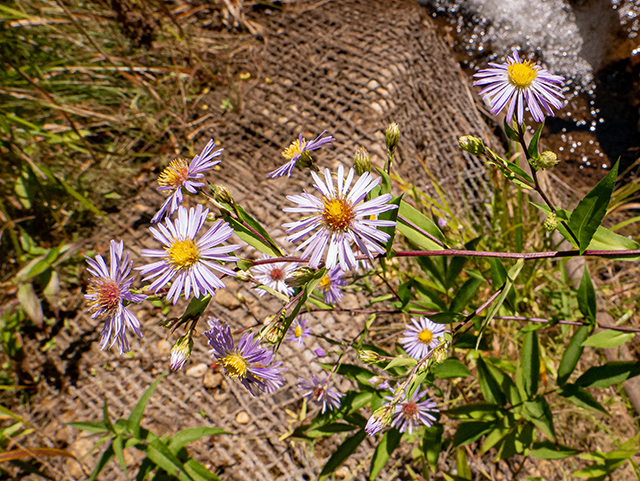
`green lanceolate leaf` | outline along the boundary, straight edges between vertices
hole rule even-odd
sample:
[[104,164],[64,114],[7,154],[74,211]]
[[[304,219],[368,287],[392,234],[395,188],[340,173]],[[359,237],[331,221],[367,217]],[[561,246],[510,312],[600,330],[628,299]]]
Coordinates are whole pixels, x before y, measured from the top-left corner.
[[424,435],[422,441],[422,449],[429,465],[433,470],[437,470],[438,458],[442,448],[442,437],[444,430],[443,425],[438,423],[431,426],[424,431]]
[[443,234],[433,221],[421,213],[406,202],[402,201],[398,210],[398,220],[397,229],[410,241],[422,249],[429,250],[441,250],[444,248],[428,236],[424,234],[424,232],[444,243],[445,239]]
[[90,432],[95,433],[102,433],[110,431],[109,426],[103,420],[98,422],[76,422],[68,423],[68,425],[76,429]]
[[539,396],[532,401],[525,401],[523,404],[525,409],[522,412],[525,418],[530,421],[549,439],[553,442],[557,442],[553,420],[553,416],[549,406],[544,396]]
[[578,292],[578,299],[579,309],[587,321],[591,324],[596,324],[596,297],[594,287],[588,272],[586,264],[585,265]]
[[156,465],[174,476],[181,481],[192,481],[192,479],[185,471],[183,462],[169,450],[167,446],[158,439],[155,439],[146,446],[147,457],[152,460]]
[[[393,248],[392,248],[396,230],[396,226],[392,226],[390,227],[379,227],[379,231],[380,230],[386,233],[390,236],[387,242],[386,247],[386,259],[393,257]],[[385,220],[390,221],[397,222],[398,210],[400,209],[393,209],[382,213],[378,215],[378,220]],[[393,205],[399,206],[402,200],[403,195],[397,197],[392,197],[388,204]]]
[[605,388],[613,384],[619,383],[636,376],[640,374],[640,362],[636,361],[613,361],[600,366],[590,368],[581,376],[576,381],[577,385],[585,387],[596,387]]
[[491,429],[494,423],[493,421],[466,421],[468,422],[461,423],[454,435],[453,442],[453,446],[456,447],[474,442]]
[[320,480],[324,479],[336,470],[357,448],[367,436],[365,431],[361,430],[345,440],[337,449],[329,459],[320,474],[319,478]]
[[571,213],[568,226],[577,237],[581,255],[587,249],[597,229],[600,225],[604,217],[614,188],[618,170],[619,160],[608,174],[594,188],[576,207]]
[[90,476],[88,481],[92,481],[96,480],[98,476],[107,464],[115,455],[112,443],[107,448],[102,454],[96,466]]
[[[622,250],[635,250],[640,249],[640,245],[635,241],[624,236],[617,234],[602,226],[599,226],[588,247],[588,250],[605,250],[609,251]],[[611,256],[607,256],[607,259],[627,261],[637,261],[640,257],[640,256],[623,256],[617,257]]]
[[457,293],[450,306],[448,311],[455,312],[460,312],[465,308],[467,304],[474,296],[477,290],[485,280],[481,275],[472,271],[466,271],[471,274],[469,279],[464,283]]
[[629,341],[635,337],[635,333],[629,332],[623,332],[611,330],[605,330],[593,335],[583,342],[583,346],[589,346],[603,348],[612,348],[617,347]]
[[490,370],[481,356],[478,356],[477,363],[477,367],[478,381],[483,395],[486,401],[493,404],[498,404],[503,407],[507,403],[505,395],[502,391],[500,385]]
[[530,454],[534,457],[538,459],[552,460],[553,459],[564,459],[575,455],[579,453],[579,451],[570,447],[559,444],[555,444],[549,441],[538,441],[533,443],[532,449]]
[[397,429],[393,428],[384,434],[374,452],[371,463],[369,478],[371,480],[375,480],[377,476],[384,466],[393,452],[399,444],[402,434]]
[[491,421],[497,419],[503,412],[502,408],[496,404],[486,403],[476,403],[462,406],[460,406],[443,412],[449,417],[455,419],[466,419],[487,420]]
[[534,397],[537,392],[539,380],[540,368],[539,345],[536,331],[530,331],[525,334],[523,342],[522,355],[520,371],[522,378],[522,387],[528,398]]
[[230,433],[221,428],[215,427],[202,426],[200,427],[188,428],[180,431],[171,437],[168,443],[169,450],[175,454],[186,445],[203,437],[207,437],[224,434],[230,434]]
[[544,121],[535,133],[527,149],[530,158],[535,158],[539,155],[538,146],[539,141],[541,133],[544,127]]
[[589,408],[594,409],[604,414],[609,415],[608,411],[584,388],[575,384],[565,384],[559,392],[559,394],[568,399],[577,406],[584,408]]
[[128,479],[125,459],[124,458],[124,438],[122,435],[118,435],[113,439],[112,446],[116,455],[116,457],[126,479]]
[[145,409],[149,400],[162,378],[166,376],[166,372],[157,377],[155,381],[151,385],[145,392],[140,399],[132,411],[128,419],[128,429],[131,434],[137,438],[140,438],[141,428],[140,426]]
[[584,349],[583,343],[591,330],[591,326],[580,326],[573,335],[566,350],[564,352],[558,370],[558,378],[557,383],[561,386],[565,384],[574,370],[577,363],[581,356]]
[[444,379],[463,377],[468,377],[471,375],[467,367],[456,358],[450,358],[441,363],[437,365],[433,368],[433,373],[435,378]]

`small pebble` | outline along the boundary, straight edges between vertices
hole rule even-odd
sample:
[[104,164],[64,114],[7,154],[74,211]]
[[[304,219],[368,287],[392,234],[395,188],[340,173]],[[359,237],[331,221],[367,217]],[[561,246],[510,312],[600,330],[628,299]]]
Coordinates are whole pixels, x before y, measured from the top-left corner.
[[215,388],[221,385],[223,378],[222,373],[216,373],[211,370],[207,370],[204,376],[203,383],[204,387],[210,389]]
[[240,424],[248,424],[250,419],[249,415],[245,412],[239,412],[236,417],[236,421]]
[[203,377],[206,373],[209,368],[207,364],[206,363],[203,363],[193,366],[186,371],[186,375],[194,378]]
[[157,347],[159,354],[163,356],[166,355],[170,354],[172,346],[171,345],[167,340],[161,340],[157,342]]

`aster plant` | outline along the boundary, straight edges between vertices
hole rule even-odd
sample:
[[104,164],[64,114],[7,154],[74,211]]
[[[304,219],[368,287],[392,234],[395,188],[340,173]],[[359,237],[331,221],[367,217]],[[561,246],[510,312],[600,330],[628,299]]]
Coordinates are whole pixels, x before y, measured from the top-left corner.
[[161,221],[163,217],[171,215],[176,211],[183,201],[183,189],[192,194],[197,194],[199,188],[206,185],[200,181],[204,176],[204,172],[208,171],[221,162],[218,160],[212,160],[221,155],[223,149],[213,150],[216,144],[213,140],[210,140],[200,154],[195,156],[189,164],[183,159],[175,159],[163,170],[158,178],[158,183],[160,186],[157,190],[170,193],[169,197],[164,201],[159,210],[154,216],[151,221],[153,223]]
[[304,214],[301,220],[283,225],[289,234],[288,241],[295,243],[314,232],[297,250],[303,250],[301,258],[308,259],[308,266],[316,268],[323,259],[328,268],[333,269],[338,263],[343,271],[354,269],[358,265],[352,245],[355,244],[356,252],[364,254],[371,259],[377,254],[385,253],[384,245],[391,236],[377,228],[382,227],[392,227],[396,225],[396,221],[380,220],[376,218],[380,214],[398,207],[389,203],[392,194],[383,194],[365,202],[365,197],[380,183],[380,179],[366,172],[354,182],[355,171],[351,168],[345,179],[344,168],[341,164],[338,169],[335,185],[330,170],[325,168],[324,179],[311,171],[315,188],[322,194],[321,198],[305,193],[298,195],[287,196],[288,200],[299,205],[295,208],[289,207],[282,210],[286,212]]
[[313,167],[313,160],[310,155],[310,152],[316,150],[325,145],[335,140],[332,136],[323,137],[327,131],[325,130],[315,139],[308,142],[304,139],[301,133],[298,139],[292,142],[289,147],[285,149],[282,153],[287,162],[283,165],[269,174],[268,177],[275,178],[286,175],[290,177],[294,167],[299,163],[309,167]]
[[192,293],[196,298],[206,294],[215,295],[215,290],[226,287],[214,271],[231,276],[236,276],[234,271],[220,264],[222,262],[235,262],[239,259],[228,254],[241,247],[236,244],[222,245],[234,232],[227,223],[219,220],[198,239],[196,237],[206,221],[209,212],[200,204],[195,208],[187,209],[181,206],[178,211],[178,218],[174,221],[167,218],[164,225],[160,223],[157,228],[150,228],[153,237],[164,246],[163,250],[153,249],[142,249],[142,256],[161,259],[146,266],[137,268],[145,276],[144,280],[155,279],[148,288],[156,293],[172,281],[166,297],[175,304],[183,292],[187,300]]
[[[608,412],[588,390],[593,387],[607,387],[640,374],[640,364],[632,361],[591,367],[584,374],[571,376],[588,346],[607,347],[635,331],[633,327],[598,325],[594,288],[586,268],[578,291],[563,285],[563,305],[578,306],[579,316],[572,312],[552,313],[554,322],[539,317],[542,310],[556,308],[546,282],[535,284],[544,260],[585,255],[640,259],[640,245],[602,226],[616,180],[617,166],[571,212],[551,203],[536,175],[537,170],[553,168],[561,159],[552,151],[540,152],[541,126],[529,141],[523,121],[526,107],[539,122],[562,106],[561,77],[520,58],[516,50],[505,64],[492,64],[475,77],[494,113],[507,110],[506,135],[518,144],[525,165],[503,158],[478,138],[468,134],[459,139],[460,148],[504,174],[517,190],[507,192],[499,221],[518,227],[514,243],[502,228],[500,236],[453,213],[437,183],[429,193],[405,182],[391,170],[401,149],[400,125],[392,122],[384,132],[387,159],[379,159],[358,148],[350,169],[333,158],[334,169],[319,170],[310,153],[336,140],[325,132],[309,143],[301,136],[282,152],[288,163],[268,175],[273,179],[290,174],[295,166],[311,168],[309,182],[315,190],[285,197],[292,203],[283,212],[294,217],[276,237],[233,198],[231,191],[222,185],[210,186],[211,196],[199,191],[205,171],[217,164],[212,142],[190,163],[174,163],[161,176],[161,184],[171,193],[150,230],[160,247],[140,251],[149,264],[137,268],[149,284],[145,293],[133,293],[132,262],[120,243],[112,242],[110,268],[100,256],[89,260],[90,286],[86,296],[92,316],[103,321],[101,348],[117,344],[121,352],[128,350],[127,329],[141,336],[139,323],[126,306],[150,298],[175,304],[183,296],[189,302],[181,316],[167,318],[162,325],[173,333],[180,330],[169,361],[171,369],[182,369],[197,343],[207,339],[213,363],[254,395],[268,396],[283,388],[279,397],[292,396],[284,375],[287,367],[295,373],[298,397],[284,401],[296,419],[278,439],[296,438],[304,442],[339,432],[344,441],[319,475],[327,478],[368,435],[380,434],[367,477],[374,480],[401,441],[422,443],[412,452],[425,478],[443,470],[441,445],[481,450],[496,459],[508,459],[515,454],[545,459],[569,457],[581,451],[559,443],[548,393],[584,408]],[[225,288],[223,277],[235,277],[233,284],[253,288],[259,283],[275,296],[258,306],[238,291],[239,305],[214,304],[211,310],[241,309],[243,324],[233,327],[211,317],[203,337],[195,335],[217,289]],[[528,230],[521,191],[536,192],[544,203],[534,205],[547,219],[535,227],[559,231],[574,250],[548,251],[552,238]],[[292,342],[308,362],[288,366],[277,356],[283,341]],[[513,329],[508,345],[519,353],[503,355],[499,336],[514,323],[535,322],[537,328]],[[212,208],[182,206],[182,193],[199,194]],[[310,323],[325,348],[304,346]],[[574,330],[542,336],[543,347],[537,333],[543,329],[556,329],[556,322]],[[438,426],[439,404],[447,404],[448,429]],[[563,357],[557,368],[545,369],[551,361],[544,353],[557,352]],[[541,388],[542,374],[555,377],[552,391]],[[240,245],[230,243],[232,234],[251,247],[235,257]],[[616,450],[616,459],[631,459],[638,450]],[[280,242],[296,243],[297,254],[285,254]],[[505,242],[508,253],[481,250]],[[306,402],[317,405],[313,419],[307,419]],[[487,333],[493,333],[493,355],[488,355]],[[557,349],[567,333],[567,349]],[[531,305],[536,305],[535,318],[528,318]],[[344,299],[343,287],[355,294]],[[455,378],[454,391],[444,388]],[[614,467],[601,463],[598,472]],[[597,324],[603,331],[590,336]],[[542,252],[525,252],[531,245]],[[321,368],[327,373],[308,376]],[[460,455],[455,463],[464,469]]]
[[100,346],[102,350],[117,344],[121,355],[131,349],[125,331],[130,330],[139,337],[143,337],[140,327],[140,322],[136,317],[123,303],[140,303],[148,297],[143,294],[132,293],[133,276],[129,276],[132,268],[132,263],[128,252],[124,254],[124,245],[122,241],[118,242],[111,240],[110,245],[110,263],[108,267],[101,255],[96,255],[95,259],[86,258],[89,265],[88,272],[92,275],[85,297],[88,301],[89,309],[92,318],[104,320],[101,336]]
[[521,61],[518,51],[514,50],[512,57],[507,57],[507,62],[502,64],[490,63],[491,68],[481,70],[473,76],[477,79],[473,85],[484,86],[480,93],[491,106],[491,113],[495,115],[507,106],[507,122],[512,120],[515,112],[518,125],[524,123],[524,107],[527,106],[533,118],[538,122],[543,122],[545,118],[544,109],[548,115],[554,116],[551,106],[559,110],[563,107],[561,87],[564,78],[550,73],[545,69],[532,63],[528,60]]

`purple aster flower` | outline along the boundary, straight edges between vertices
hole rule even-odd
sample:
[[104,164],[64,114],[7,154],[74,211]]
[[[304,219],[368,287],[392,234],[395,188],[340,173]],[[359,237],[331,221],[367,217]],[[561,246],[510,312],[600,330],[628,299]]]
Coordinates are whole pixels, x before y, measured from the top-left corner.
[[261,391],[269,393],[273,392],[283,384],[283,378],[280,373],[283,369],[280,362],[273,364],[274,355],[272,351],[266,349],[261,346],[258,339],[254,339],[253,333],[244,333],[236,348],[229,325],[220,323],[216,318],[209,321],[211,329],[203,333],[209,340],[209,344],[212,348],[211,352],[213,356],[223,367],[228,376],[239,381],[254,395],[253,387],[257,386]]
[[158,177],[159,191],[172,191],[170,195],[161,206],[159,211],[154,216],[151,221],[152,223],[159,222],[165,215],[169,216],[178,209],[183,200],[183,188],[192,194],[197,194],[197,188],[205,186],[206,184],[192,179],[199,179],[204,177],[203,172],[207,171],[211,169],[221,161],[218,160],[214,161],[213,159],[221,154],[223,149],[213,151],[215,144],[214,140],[210,140],[201,153],[193,158],[190,164],[187,165],[187,161],[183,159],[176,159],[171,162],[169,166],[164,169]]
[[[252,267],[252,269],[255,273],[254,276],[256,280],[276,291],[289,296],[293,295],[294,289],[288,286],[285,281],[291,272],[292,272],[297,268],[298,264],[296,263],[275,263],[273,264],[263,264]],[[261,298],[267,291],[263,289],[258,289],[259,295]],[[263,259],[271,259],[272,257],[264,254]]]
[[559,86],[564,81],[563,77],[551,74],[545,69],[539,66],[533,66],[529,60],[521,61],[518,52],[514,50],[513,57],[508,57],[505,64],[488,63],[492,68],[481,70],[473,76],[477,79],[473,85],[485,86],[480,93],[491,106],[491,113],[496,114],[508,105],[507,121],[511,122],[515,111],[518,124],[523,124],[525,102],[533,118],[539,122],[543,122],[545,117],[542,108],[544,108],[549,115],[553,116],[552,106],[560,110],[563,106],[563,102],[559,99],[564,99]]
[[290,146],[282,152],[282,154],[288,162],[271,173],[266,177],[275,178],[286,174],[290,178],[293,169],[297,162],[302,157],[309,156],[308,152],[319,149],[321,147],[335,140],[332,136],[321,138],[327,131],[325,130],[314,140],[307,143],[300,133],[298,140],[292,142]]
[[308,321],[300,316],[298,316],[291,325],[285,340],[290,342],[297,343],[299,348],[304,345],[304,338],[308,337],[313,329],[304,327]]
[[126,277],[131,273],[132,263],[129,259],[129,252],[123,255],[123,242],[116,243],[113,239],[110,243],[110,268],[108,268],[102,256],[98,254],[95,259],[86,258],[89,265],[88,271],[93,277],[84,297],[89,301],[89,310],[92,314],[92,318],[103,318],[105,322],[101,333],[100,350],[112,347],[116,342],[121,354],[130,351],[130,347],[126,334],[127,327],[139,337],[143,337],[138,319],[123,305],[123,301],[134,303],[139,303],[146,299],[146,295],[130,293],[133,277]]
[[321,382],[315,374],[310,381],[300,378],[299,378],[298,389],[306,391],[303,395],[307,400],[311,400],[322,405],[322,414],[328,409],[331,410],[340,406],[340,400],[343,395],[344,394],[325,385],[329,378],[326,378]]
[[444,325],[437,324],[424,317],[420,317],[419,321],[413,318],[411,320],[414,325],[407,325],[400,342],[410,356],[418,360],[427,355],[430,350],[434,348],[440,343],[440,339],[444,338],[445,329]]
[[345,180],[343,166],[339,165],[335,187],[329,169],[325,169],[324,182],[315,172],[311,172],[316,188],[322,195],[322,199],[306,193],[286,197],[299,205],[294,208],[284,208],[285,212],[301,213],[304,217],[299,221],[285,224],[290,242],[297,242],[316,229],[312,236],[299,246],[297,250],[304,250],[300,258],[309,260],[309,267],[317,268],[327,247],[326,265],[331,270],[339,263],[343,271],[356,268],[358,264],[351,246],[355,242],[357,249],[371,259],[377,254],[383,254],[386,250],[380,245],[387,242],[390,236],[376,227],[395,226],[397,222],[375,219],[378,214],[398,207],[388,203],[391,199],[391,194],[385,194],[364,202],[365,196],[379,184],[381,178],[374,178],[368,171],[359,178],[352,187],[355,171],[351,168]]
[[337,304],[342,299],[344,295],[340,287],[346,285],[343,273],[339,267],[329,270],[322,278],[318,284],[319,290],[323,293],[324,301],[329,304]]
[[326,352],[325,350],[321,348],[318,348],[314,350],[314,354],[315,353],[317,357],[324,357],[326,356]]
[[365,427],[365,431],[367,435],[372,436],[376,434],[381,431],[384,427],[390,424],[394,410],[394,408],[388,404],[384,404],[373,413],[369,419]]
[[219,245],[233,235],[233,229],[225,222],[218,220],[198,241],[194,240],[207,218],[208,209],[203,212],[202,204],[188,210],[181,205],[175,223],[169,218],[165,219],[165,225],[161,224],[150,228],[154,238],[164,245],[163,250],[143,249],[141,253],[144,257],[160,258],[160,261],[138,268],[145,277],[144,280],[156,278],[148,288],[156,292],[172,280],[172,284],[167,294],[167,299],[176,303],[183,291],[186,298],[189,299],[192,289],[195,298],[208,293],[215,296],[215,289],[224,288],[224,284],[213,272],[213,270],[235,277],[234,271],[221,265],[216,261],[228,261],[235,262],[239,259],[227,254],[241,247],[238,245]]
[[[397,429],[402,433],[407,432],[411,435],[414,429],[421,424],[430,427],[436,420],[434,414],[438,413],[437,403],[431,398],[421,401],[419,401],[427,395],[427,390],[420,392],[418,388],[409,400],[406,399],[406,393],[403,393],[402,397],[399,402],[395,405],[395,412],[392,416],[391,422],[391,426]],[[390,395],[387,400],[393,399]]]

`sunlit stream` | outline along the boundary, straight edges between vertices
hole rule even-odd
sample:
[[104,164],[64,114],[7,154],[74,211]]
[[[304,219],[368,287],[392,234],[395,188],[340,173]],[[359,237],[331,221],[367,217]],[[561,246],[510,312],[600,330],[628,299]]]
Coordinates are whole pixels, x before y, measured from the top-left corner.
[[453,45],[461,65],[470,73],[492,61],[501,62],[517,47],[526,58],[533,58],[551,71],[566,78],[565,95],[569,103],[556,117],[548,120],[544,135],[549,146],[557,150],[569,174],[577,168],[584,171],[582,175],[599,177],[620,156],[623,166],[628,166],[640,157],[640,6],[640,0],[576,0],[572,1],[550,0],[418,0],[439,23],[447,40]]

